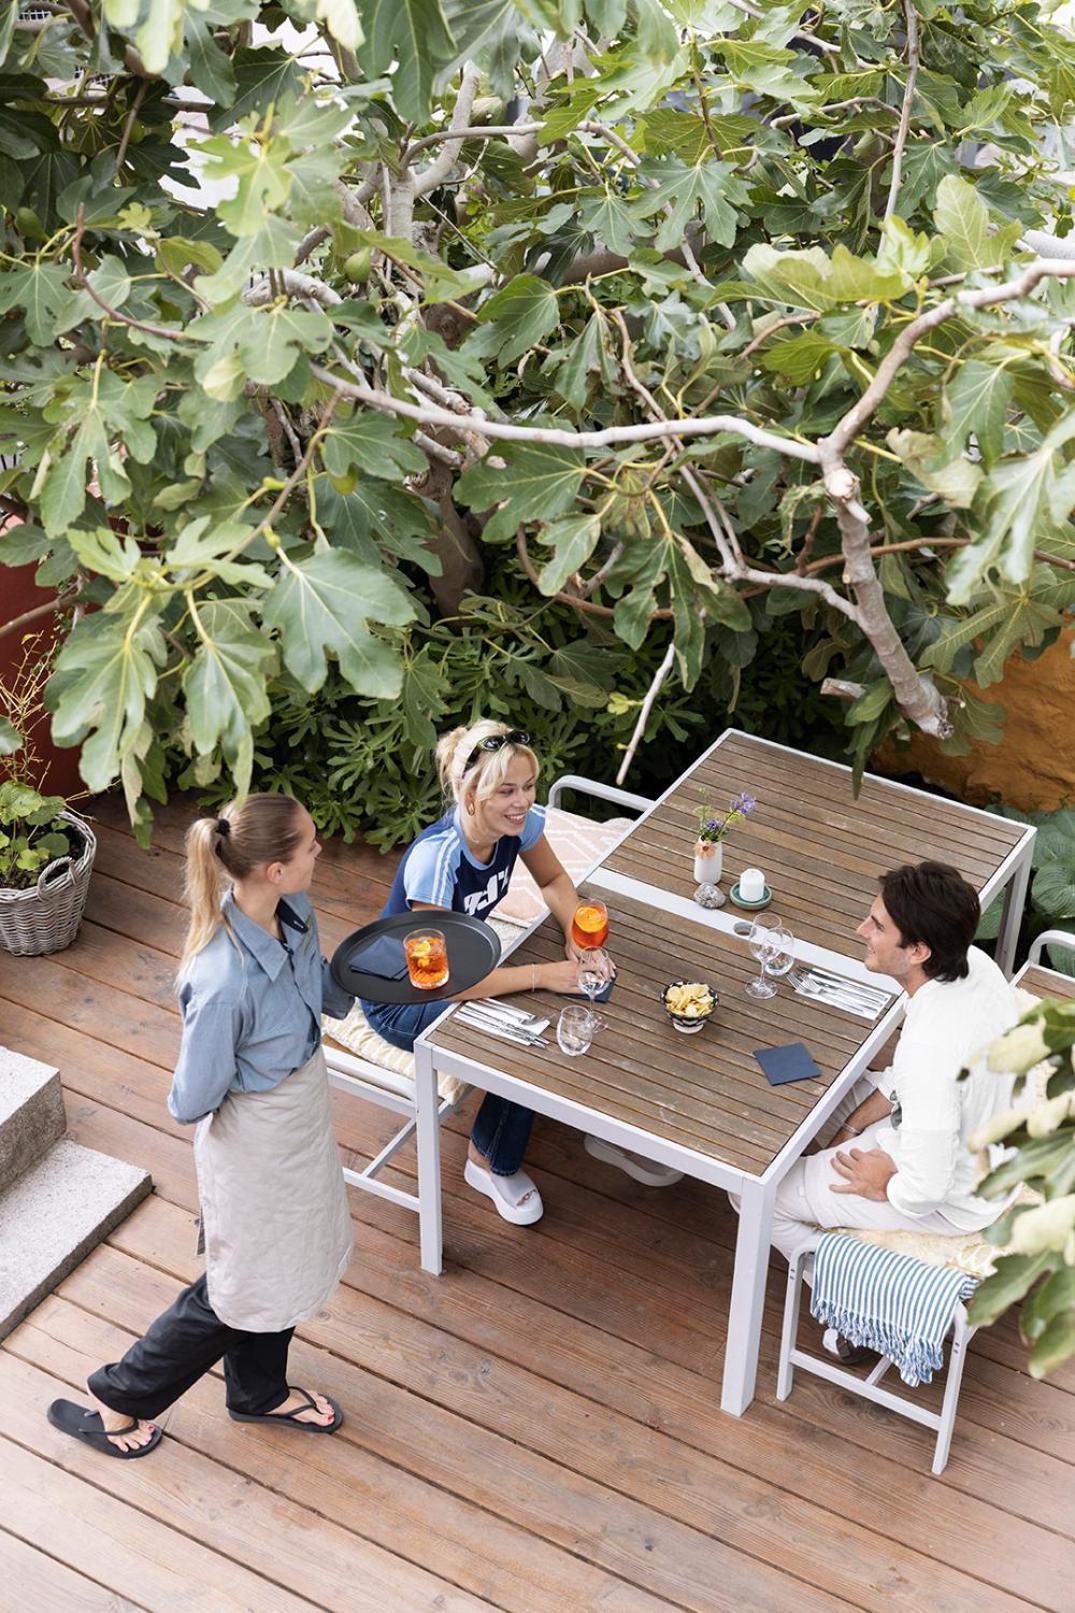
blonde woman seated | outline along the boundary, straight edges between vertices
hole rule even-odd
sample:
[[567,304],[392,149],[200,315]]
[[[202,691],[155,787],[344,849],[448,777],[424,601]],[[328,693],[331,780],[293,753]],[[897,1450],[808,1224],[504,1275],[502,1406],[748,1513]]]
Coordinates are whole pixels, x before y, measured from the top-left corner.
[[[516,860],[521,857],[564,935],[564,961],[499,967],[458,999],[491,997],[538,989],[577,993],[579,964],[584,955],[571,939],[571,920],[579,899],[572,881],[544,836],[545,810],[534,803],[540,764],[526,732],[487,719],[443,736],[436,752],[441,782],[452,805],[442,818],[422,832],[403,855],[383,915],[440,908],[487,918],[505,896]],[[465,1171],[467,1184],[491,1199],[503,1219],[526,1226],[539,1220],[544,1210],[538,1188],[521,1168],[534,1117],[531,1110],[489,1093],[480,1107],[473,1126]],[[391,1044],[409,1051],[420,1032],[444,1010],[441,1003],[383,1004],[363,1001],[367,1021]]]

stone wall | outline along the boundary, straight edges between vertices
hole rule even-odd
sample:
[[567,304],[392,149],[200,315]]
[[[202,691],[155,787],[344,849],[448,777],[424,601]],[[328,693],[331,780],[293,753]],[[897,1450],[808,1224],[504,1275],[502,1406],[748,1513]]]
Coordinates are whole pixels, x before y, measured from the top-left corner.
[[1002,682],[976,694],[1005,705],[1008,715],[1001,745],[976,744],[969,755],[954,757],[942,754],[935,741],[918,734],[908,750],[886,747],[876,760],[887,774],[915,771],[972,804],[984,806],[999,802],[1028,811],[1052,810],[1075,802],[1075,629],[1069,629],[1037,661],[1027,661],[1017,655],[1010,660]]

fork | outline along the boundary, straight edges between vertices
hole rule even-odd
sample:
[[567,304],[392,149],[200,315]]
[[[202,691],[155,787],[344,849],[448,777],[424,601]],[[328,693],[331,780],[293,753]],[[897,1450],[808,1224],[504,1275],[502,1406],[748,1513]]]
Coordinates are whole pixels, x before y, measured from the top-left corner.
[[871,1002],[835,987],[829,988],[821,985],[800,972],[793,972],[790,976],[794,990],[802,995],[872,1020],[878,1018],[883,1004]]

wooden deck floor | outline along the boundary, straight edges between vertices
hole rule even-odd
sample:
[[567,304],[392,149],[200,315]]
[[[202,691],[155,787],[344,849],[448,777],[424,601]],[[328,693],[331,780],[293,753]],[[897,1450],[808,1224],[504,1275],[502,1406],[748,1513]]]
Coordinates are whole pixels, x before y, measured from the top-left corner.
[[[182,813],[166,811],[151,854],[138,852],[115,806],[105,803],[88,918],[77,945],[50,959],[0,958],[0,1041],[61,1067],[71,1133],[78,1141],[151,1168],[156,1192],[0,1349],[0,1609],[292,1613],[312,1608],[383,1613],[500,1609],[528,1613],[863,1609],[942,1613],[1075,1605],[1075,1362],[1046,1385],[1029,1380],[1012,1325],[978,1334],[970,1354],[951,1464],[940,1481],[929,1477],[929,1433],[801,1374],[788,1405],[773,1402],[780,1282],[773,1270],[757,1401],[741,1421],[716,1409],[735,1227],[723,1195],[694,1183],[652,1191],[587,1158],[577,1135],[539,1119],[529,1157],[548,1207],[538,1228],[511,1229],[460,1183],[469,1108],[445,1135],[447,1271],[437,1280],[418,1270],[416,1218],[368,1195],[352,1194],[358,1247],[346,1280],[325,1314],[299,1331],[292,1377],[338,1396],[349,1420],[331,1441],[239,1427],[225,1417],[220,1378],[205,1379],[162,1419],[171,1437],[148,1462],[112,1463],[56,1434],[43,1419],[48,1399],[80,1387],[89,1367],[117,1356],[193,1275],[195,1192],[189,1132],[169,1122],[164,1102],[178,1038],[171,983],[183,924],[178,906]],[[315,889],[326,949],[379,908],[392,864],[365,850],[329,847]],[[342,1145],[366,1156],[390,1129],[369,1107],[339,1097],[336,1114]],[[410,1153],[399,1157],[398,1180],[413,1178]]]

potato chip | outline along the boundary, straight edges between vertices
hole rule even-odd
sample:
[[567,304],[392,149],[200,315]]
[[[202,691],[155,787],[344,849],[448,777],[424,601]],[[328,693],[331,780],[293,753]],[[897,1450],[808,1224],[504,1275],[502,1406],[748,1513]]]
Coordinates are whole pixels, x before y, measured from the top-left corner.
[[705,1016],[713,1010],[714,1000],[709,987],[704,982],[683,982],[670,986],[665,993],[666,1006],[670,1012],[679,1017],[697,1019]]

